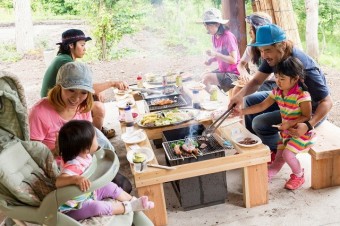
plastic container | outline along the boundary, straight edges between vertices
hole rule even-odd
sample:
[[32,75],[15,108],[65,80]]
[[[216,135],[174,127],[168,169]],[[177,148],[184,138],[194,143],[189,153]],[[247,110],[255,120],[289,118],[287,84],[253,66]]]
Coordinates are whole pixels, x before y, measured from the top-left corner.
[[143,88],[143,79],[141,75],[139,74],[137,77],[137,87],[139,88]]
[[215,85],[213,85],[210,90],[210,101],[217,101],[218,99],[218,87]]
[[179,73],[176,77],[176,86],[180,88],[183,86],[182,77]]
[[132,107],[128,106],[124,109],[125,113],[125,121],[126,129],[126,133],[132,132],[134,129],[134,121],[131,108]]
[[199,90],[193,90],[193,94],[192,99],[193,108],[198,109],[202,108],[200,106]]

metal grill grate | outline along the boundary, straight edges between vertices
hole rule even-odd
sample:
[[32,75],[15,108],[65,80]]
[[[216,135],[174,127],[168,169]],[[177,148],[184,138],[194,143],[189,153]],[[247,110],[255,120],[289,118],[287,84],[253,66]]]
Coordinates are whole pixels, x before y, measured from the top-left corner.
[[[162,110],[173,108],[186,106],[187,104],[186,100],[181,96],[183,95],[180,95],[176,96],[170,96],[162,98],[157,98],[149,99],[145,100],[150,112]],[[162,100],[165,99],[169,99],[175,101],[173,104],[169,104],[161,106],[156,105],[152,105],[152,102],[156,100]]]
[[[199,149],[203,156],[214,154],[222,152],[224,153],[225,149],[221,146],[213,136],[211,136],[205,141],[201,140],[201,139],[206,137],[202,136],[196,136],[194,137],[190,137],[192,140],[197,142],[199,146],[203,143],[207,144],[208,145],[204,148],[199,148]],[[185,139],[181,139],[179,140],[170,141],[164,142],[162,144],[164,149],[167,157],[169,161],[181,160],[191,158],[195,158],[194,156],[190,155],[184,155],[180,156],[176,155],[171,147],[172,144],[176,144],[179,141],[185,141]],[[201,156],[197,156],[198,159]]]

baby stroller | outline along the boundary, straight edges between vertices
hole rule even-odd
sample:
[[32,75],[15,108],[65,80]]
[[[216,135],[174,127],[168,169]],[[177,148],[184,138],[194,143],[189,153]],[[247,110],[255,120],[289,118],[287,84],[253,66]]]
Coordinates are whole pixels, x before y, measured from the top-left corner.
[[[58,212],[58,207],[70,199],[83,193],[75,186],[69,186],[56,189],[54,183],[59,171],[57,167],[52,154],[48,148],[40,142],[29,141],[28,117],[27,108],[23,88],[16,77],[11,73],[0,71],[0,211],[7,217],[3,225],[27,225],[27,224],[71,226],[82,225],[131,225],[134,217],[132,213],[125,215],[98,217],[80,222],[76,221],[68,216]],[[89,178],[92,183],[90,191],[94,190],[101,187],[112,180],[118,171],[119,167],[119,161],[114,151],[101,149],[95,154],[92,165],[83,175]]]

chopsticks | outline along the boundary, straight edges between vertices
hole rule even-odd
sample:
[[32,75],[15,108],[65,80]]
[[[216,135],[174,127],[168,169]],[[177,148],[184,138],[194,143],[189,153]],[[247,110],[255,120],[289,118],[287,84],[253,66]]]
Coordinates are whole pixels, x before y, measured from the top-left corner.
[[166,166],[154,164],[147,164],[147,166],[152,167],[163,169],[170,170],[174,170],[177,168],[173,167]]

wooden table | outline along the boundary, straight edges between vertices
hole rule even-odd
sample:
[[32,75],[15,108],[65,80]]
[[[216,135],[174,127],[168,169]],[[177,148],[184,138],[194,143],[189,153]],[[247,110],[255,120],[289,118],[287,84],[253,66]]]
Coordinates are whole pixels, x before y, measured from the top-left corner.
[[[167,216],[166,205],[164,195],[163,183],[209,174],[235,169],[243,168],[243,198],[245,207],[251,207],[268,203],[268,191],[267,164],[270,160],[270,151],[268,147],[262,144],[260,144],[254,147],[248,148],[241,147],[234,145],[239,154],[186,164],[176,166],[176,170],[167,170],[148,167],[146,171],[142,173],[135,173],[132,164],[131,168],[137,190],[139,196],[145,195],[149,196],[150,200],[155,201],[155,208],[144,212],[153,222],[156,226],[161,225],[167,225]],[[190,122],[174,126],[165,127],[154,129],[144,129],[148,137],[148,139],[138,144],[139,146],[152,148],[149,140],[161,138],[161,131],[177,128],[185,127],[191,124],[198,124],[193,120]],[[244,126],[240,123],[234,123],[234,124],[220,128],[219,131],[225,138],[231,140],[231,129],[237,127],[242,131],[246,130]],[[136,101],[136,108],[140,113],[142,106],[142,101]],[[158,164],[157,158],[154,158],[151,163]],[[121,123],[123,133],[126,127]],[[212,121],[207,121],[203,123],[208,125]],[[126,144],[126,149],[129,150],[130,145]],[[206,95],[203,91],[202,95]]]

